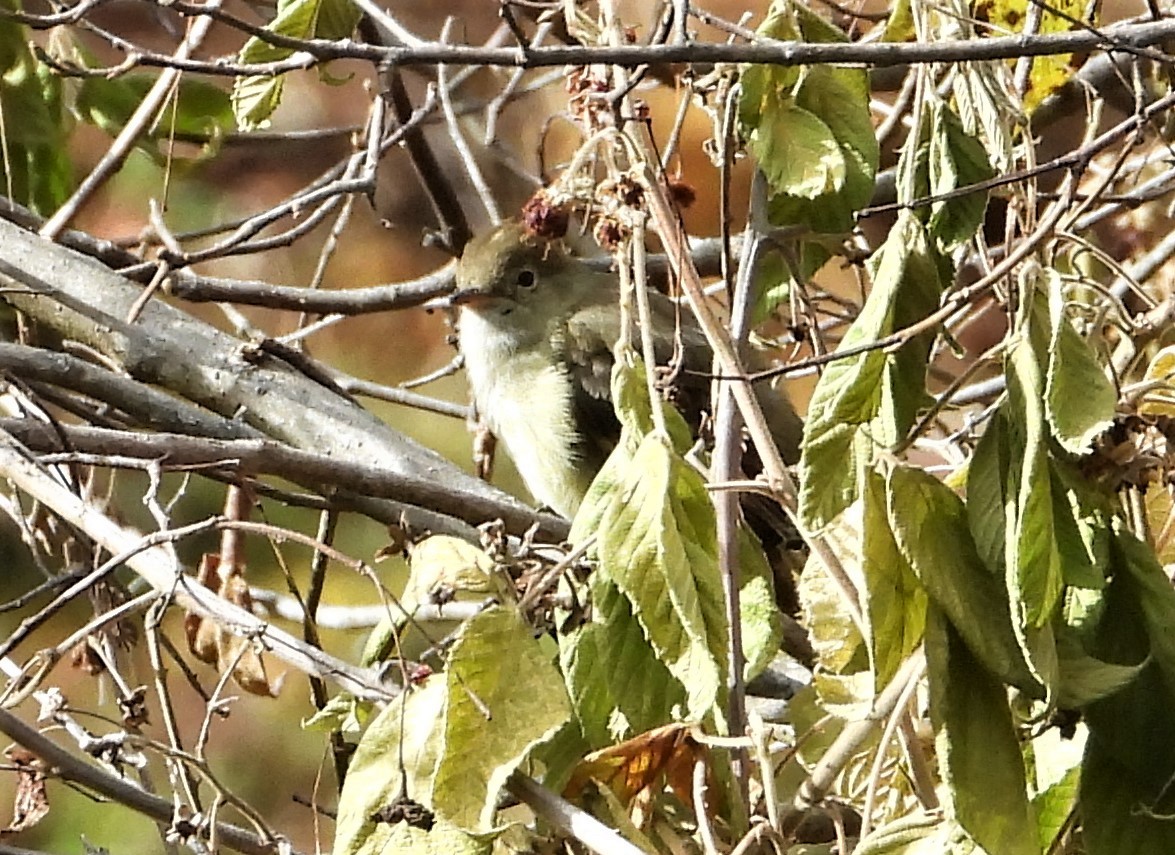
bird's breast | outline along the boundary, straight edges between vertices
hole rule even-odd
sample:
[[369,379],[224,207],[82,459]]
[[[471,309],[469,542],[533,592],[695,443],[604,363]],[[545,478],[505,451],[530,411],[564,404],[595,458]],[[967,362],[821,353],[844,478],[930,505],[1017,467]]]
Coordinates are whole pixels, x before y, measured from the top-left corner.
[[566,516],[573,517],[594,475],[578,456],[581,443],[572,406],[572,381],[566,369],[548,344],[519,349],[493,325],[471,312],[463,312],[460,322],[460,346],[465,359],[466,372],[479,413],[505,447],[530,492],[541,503]]

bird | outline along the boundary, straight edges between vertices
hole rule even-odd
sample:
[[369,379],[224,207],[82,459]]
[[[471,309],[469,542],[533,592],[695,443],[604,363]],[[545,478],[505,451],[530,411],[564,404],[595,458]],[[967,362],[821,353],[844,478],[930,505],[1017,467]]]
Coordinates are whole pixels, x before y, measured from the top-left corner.
[[[575,255],[562,240],[536,235],[518,220],[509,220],[471,240],[456,266],[456,289],[449,299],[458,309],[457,325],[458,343],[477,413],[503,443],[528,490],[538,502],[569,518],[574,517],[593,479],[619,440],[621,427],[610,400],[614,348],[622,332],[618,275]],[[712,352],[691,311],[651,288],[648,297],[657,365],[676,364],[673,400],[695,432],[699,429],[710,398]],[[785,463],[797,462],[803,423],[788,399],[764,383],[755,389]],[[641,340],[634,326],[633,341]]]

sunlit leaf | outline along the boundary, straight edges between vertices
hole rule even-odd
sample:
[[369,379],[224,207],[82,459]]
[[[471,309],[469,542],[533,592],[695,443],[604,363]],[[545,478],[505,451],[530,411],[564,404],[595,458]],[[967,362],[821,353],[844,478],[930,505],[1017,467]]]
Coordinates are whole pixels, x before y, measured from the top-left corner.
[[843,187],[847,166],[831,130],[814,114],[793,104],[782,104],[764,116],[748,141],[748,146],[759,162],[772,188],[777,192],[808,199],[835,192]]
[[969,527],[984,565],[1001,579],[1004,574],[1006,555],[1006,534],[1010,500],[1006,494],[1010,457],[1008,429],[1005,424],[1006,414],[1001,408],[992,417],[978,444],[967,468],[967,499],[966,503]]
[[1054,531],[1061,560],[1064,584],[1096,589],[1105,586],[1105,576],[1109,562],[1111,513],[1108,498],[1086,479],[1075,466],[1054,456],[1049,461],[1050,478],[1053,500]]
[[[925,377],[931,334],[915,336],[894,354],[872,348],[830,363],[821,376],[810,402],[800,464],[800,513],[810,528],[820,529],[856,498],[857,467],[869,462],[871,443],[891,444],[902,439],[926,400]],[[839,350],[852,352],[915,322],[937,307],[946,274],[922,227],[914,216],[902,215],[885,242],[870,261],[873,287],[861,312],[843,338]]]
[[1076,810],[1082,760],[1089,730],[1080,724],[1071,733],[1062,734],[1059,728],[1048,728],[1031,741],[1032,765],[1035,771],[1035,792],[1032,803],[1037,822],[1038,838],[1042,851],[1047,852],[1069,823],[1072,812]]
[[386,615],[369,634],[360,660],[363,665],[373,665],[393,655],[408,660],[418,659],[424,651],[434,647],[457,628],[459,620],[438,622],[423,626],[413,621],[412,614],[421,606],[446,602],[483,602],[494,596],[505,596],[494,572],[494,561],[482,550],[462,539],[446,535],[433,535],[409,547],[409,576],[398,605],[389,603]]
[[401,694],[373,719],[352,757],[338,806],[333,854],[338,855],[354,855],[372,851],[371,840],[387,840],[393,832],[391,826],[379,824],[375,817],[380,810],[406,796],[428,807],[431,801],[432,782],[444,727],[444,712],[447,694],[444,677],[435,674],[419,686]]
[[[989,180],[994,174],[982,144],[964,130],[960,119],[948,105],[939,99],[933,99],[930,104],[929,116],[930,130],[928,171],[931,195],[940,196]],[[934,202],[927,229],[944,251],[949,251],[971,239],[982,225],[988,197],[986,189]]]
[[[870,115],[868,78],[862,69],[823,65],[800,68],[753,65],[743,68],[739,111],[740,131],[768,180],[772,191],[771,214],[772,223],[805,225],[814,232],[836,234],[848,231],[853,227],[853,213],[871,199],[879,155]],[[823,43],[847,41],[844,33],[800,4],[776,2],[758,33],[778,39]]]
[[588,745],[597,748],[628,738],[669,721],[674,707],[684,707],[685,689],[651,649],[640,624],[632,614],[630,603],[610,581],[592,578],[592,621],[560,636],[561,662],[575,714]]
[[1004,682],[1019,687],[1031,697],[1042,697],[1043,689],[1025,660],[1025,654],[1013,629],[1007,593],[1002,583],[983,566],[969,533],[963,504],[954,493],[927,473],[908,467],[896,466],[889,472],[887,497],[891,528],[904,556],[917,573],[930,598],[947,616],[981,663]]
[[[347,0],[284,0],[278,3],[277,16],[265,28],[274,34],[304,39],[316,38],[339,39],[349,36],[358,22],[360,13],[358,7]],[[266,127],[273,112],[280,102],[285,79],[283,75],[256,75],[237,78],[234,82],[232,97],[233,110],[239,127],[244,131]],[[272,45],[258,37],[251,37],[238,52],[238,62],[244,64],[277,62],[293,55],[293,49]]]
[[862,593],[869,627],[869,644],[876,691],[880,691],[896,674],[901,665],[921,641],[924,628],[927,599],[925,590],[894,539],[887,513],[886,483],[883,476],[871,470],[865,473],[862,553],[864,586]]
[[1055,273],[1047,273],[1048,303],[1052,334],[1049,344],[1049,360],[1046,392],[1047,414],[1054,438],[1070,453],[1079,454],[1088,452],[1093,439],[1108,428],[1112,422],[1117,402],[1117,392],[1089,345],[1076,331],[1066,316],[1060,279]]
[[[722,588],[718,571],[712,506],[700,475],[675,454],[663,437],[650,433],[637,448],[622,494],[625,500],[609,508],[600,521],[599,543],[600,568],[628,598],[656,654],[686,687],[688,713],[694,717],[703,717],[713,706],[724,683],[722,662],[727,640]],[[685,535],[685,526],[698,531],[686,518],[693,513],[708,516],[708,543]]]
[[1174,416],[1175,412],[1175,345],[1170,345],[1159,350],[1148,364],[1143,380],[1150,387],[1144,394],[1138,405],[1139,414]]
[[[818,555],[813,552],[798,580],[798,591],[803,612],[803,623],[809,630],[809,635],[820,669],[833,674],[847,673],[854,664],[859,670],[867,667],[867,657],[863,652],[865,642],[856,624],[851,618],[842,594]],[[825,541],[854,581],[860,578],[860,525],[855,520],[855,506],[835,521],[825,532]]]
[[1009,470],[1009,493],[1014,496],[1014,518],[1008,540],[1007,568],[1029,624],[1038,627],[1047,622],[1060,595],[1063,582],[1059,553],[1053,528],[1053,502],[1048,463],[1048,451],[1043,398],[1043,369],[1029,337],[1020,335],[1011,346],[1007,363],[1009,404],[1008,415],[1019,454],[1019,465]]
[[439,816],[470,832],[488,832],[492,827],[499,794],[510,776],[536,746],[552,737],[568,720],[572,711],[559,673],[534,636],[533,630],[513,608],[493,607],[465,622],[450,652],[445,674],[447,695],[443,726],[432,790],[432,807]]

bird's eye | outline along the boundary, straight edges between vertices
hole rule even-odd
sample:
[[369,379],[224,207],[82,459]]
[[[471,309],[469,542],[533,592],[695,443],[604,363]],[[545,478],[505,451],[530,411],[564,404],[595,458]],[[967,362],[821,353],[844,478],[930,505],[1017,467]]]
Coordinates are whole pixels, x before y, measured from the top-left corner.
[[537,283],[537,277],[534,271],[529,269],[523,269],[518,272],[516,279],[517,285],[523,288],[528,289],[534,288]]

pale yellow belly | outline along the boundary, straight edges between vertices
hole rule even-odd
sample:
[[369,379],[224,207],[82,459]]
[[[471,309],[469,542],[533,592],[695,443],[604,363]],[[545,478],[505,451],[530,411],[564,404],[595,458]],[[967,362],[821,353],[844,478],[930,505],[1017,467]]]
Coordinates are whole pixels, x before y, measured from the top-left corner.
[[578,444],[571,404],[571,381],[567,374],[543,355],[535,353],[517,353],[494,372],[466,366],[479,411],[504,445],[529,490],[537,501],[568,517],[575,515],[594,474],[585,470],[575,453]]

